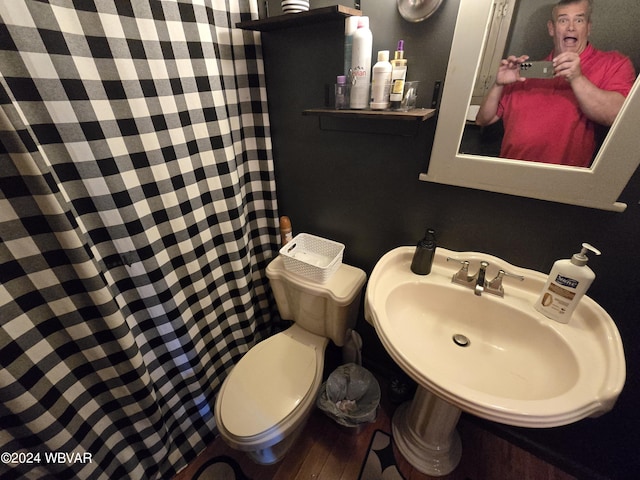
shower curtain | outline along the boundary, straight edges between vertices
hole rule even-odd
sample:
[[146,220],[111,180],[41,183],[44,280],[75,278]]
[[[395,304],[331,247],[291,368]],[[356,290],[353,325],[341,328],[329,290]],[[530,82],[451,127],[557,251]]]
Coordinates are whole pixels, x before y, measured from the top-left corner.
[[257,18],[257,0],[13,0],[0,2],[0,414],[0,478],[169,479],[213,440],[216,430],[212,412],[216,394],[226,374],[251,346],[271,333],[272,309],[264,270],[277,245],[277,210],[260,36],[234,28],[235,22]]

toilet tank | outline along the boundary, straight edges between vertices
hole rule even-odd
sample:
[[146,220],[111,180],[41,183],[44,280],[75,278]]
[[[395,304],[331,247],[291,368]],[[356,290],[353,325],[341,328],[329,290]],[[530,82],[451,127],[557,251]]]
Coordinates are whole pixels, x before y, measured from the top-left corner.
[[343,346],[347,330],[355,327],[359,308],[362,289],[366,280],[366,274],[358,268],[342,264],[332,276],[323,284],[317,283],[290,272],[286,270],[281,255],[268,264],[266,271],[282,319],[295,321],[299,326],[310,332],[330,339],[338,346]]

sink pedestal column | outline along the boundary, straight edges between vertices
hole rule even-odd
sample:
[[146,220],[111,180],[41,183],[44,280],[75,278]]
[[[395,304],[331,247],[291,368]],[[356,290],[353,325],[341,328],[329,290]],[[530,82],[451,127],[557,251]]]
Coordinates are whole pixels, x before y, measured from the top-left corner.
[[460,409],[446,402],[419,385],[412,402],[401,405],[393,416],[392,425],[393,437],[398,449],[409,463],[420,472],[433,476],[443,476],[448,474],[456,468],[460,460],[462,451],[460,438],[455,428],[461,413]]

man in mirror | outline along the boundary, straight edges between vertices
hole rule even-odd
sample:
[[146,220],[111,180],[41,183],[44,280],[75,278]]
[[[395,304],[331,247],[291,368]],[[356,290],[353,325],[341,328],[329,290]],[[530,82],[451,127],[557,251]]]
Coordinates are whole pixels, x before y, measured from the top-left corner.
[[553,78],[525,78],[527,73],[521,72],[521,65],[530,59],[526,54],[518,57],[512,55],[501,61],[494,84],[483,100],[476,118],[476,123],[481,126],[491,125],[501,119],[505,127],[500,156],[504,158],[535,161],[580,167],[589,167],[593,159],[599,132],[611,126],[635,80],[635,70],[629,58],[615,51],[607,52],[598,50],[590,43],[592,0],[561,0],[554,7],[547,25],[554,47],[546,60],[553,62]]

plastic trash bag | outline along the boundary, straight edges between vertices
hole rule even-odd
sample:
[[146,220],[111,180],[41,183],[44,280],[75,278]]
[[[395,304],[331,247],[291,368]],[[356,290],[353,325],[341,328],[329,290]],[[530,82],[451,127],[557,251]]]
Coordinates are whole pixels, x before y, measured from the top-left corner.
[[345,426],[354,426],[375,421],[381,394],[379,385],[376,379],[368,370],[354,363],[349,363],[339,367],[330,374],[326,382],[321,385],[316,404],[323,412],[338,423]]
[[363,342],[361,336],[354,330],[348,328],[342,351],[342,360],[344,364],[353,363],[358,365],[362,365],[362,359],[361,354]]

